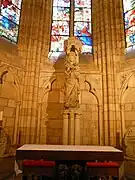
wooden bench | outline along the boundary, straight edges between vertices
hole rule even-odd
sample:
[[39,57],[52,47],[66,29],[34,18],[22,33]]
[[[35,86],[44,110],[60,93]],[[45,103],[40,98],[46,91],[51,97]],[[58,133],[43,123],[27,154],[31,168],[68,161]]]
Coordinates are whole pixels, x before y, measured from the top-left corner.
[[87,162],[86,165],[86,179],[89,179],[91,177],[112,177],[110,178],[114,177],[119,180],[119,164],[116,162]]
[[46,177],[48,177],[53,180],[55,177],[55,162],[53,161],[37,160],[24,160],[23,163],[23,167],[22,165],[23,169],[22,168],[23,172],[23,180],[29,179],[28,178],[29,176],[33,177],[34,176],[39,177],[41,178],[45,176]]

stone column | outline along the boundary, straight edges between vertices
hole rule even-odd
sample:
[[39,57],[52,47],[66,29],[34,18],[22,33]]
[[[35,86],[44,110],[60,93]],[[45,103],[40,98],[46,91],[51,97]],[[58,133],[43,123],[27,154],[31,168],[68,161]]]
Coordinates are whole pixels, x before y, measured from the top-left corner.
[[37,145],[39,143],[40,135],[40,127],[41,113],[41,103],[39,103],[38,106],[38,110],[37,123],[37,130],[36,141]]
[[69,139],[68,134],[69,126],[68,128],[69,124],[69,115],[67,111],[64,111],[63,116],[63,145],[68,145],[68,137]]
[[125,131],[125,125],[124,112],[124,104],[121,104],[120,108],[121,116],[121,133],[122,131],[121,135],[122,133],[122,139],[124,137]]
[[75,145],[80,145],[80,114],[79,113],[75,113]]
[[104,137],[104,141],[105,145],[111,145],[115,146],[116,144],[116,135],[117,131],[120,131],[119,127],[117,122],[120,121],[120,112],[118,104],[119,100],[118,97],[119,93],[118,90],[119,86],[117,81],[117,77],[120,65],[120,61],[123,60],[124,50],[124,33],[123,26],[124,28],[123,22],[122,11],[122,1],[118,0],[94,0],[92,4],[92,6],[94,10],[92,16],[93,21],[95,25],[93,26],[94,48],[94,61],[95,63],[99,68],[101,72],[102,76],[102,81],[101,79],[102,87],[101,104],[103,104],[103,119]]
[[[22,128],[23,126],[22,132],[21,139],[23,139],[23,144],[26,143],[36,143],[37,139],[36,140],[37,132],[37,119],[40,118],[36,115],[38,114],[37,110],[39,99],[40,92],[39,87],[40,75],[42,67],[44,67],[43,64],[47,62],[47,58],[49,47],[50,35],[49,37],[50,32],[51,22],[51,8],[52,0],[38,0],[40,1],[34,0],[31,0],[27,1],[23,1],[23,4],[21,20],[19,38],[19,43],[18,50],[20,55],[24,60],[24,66],[25,66],[23,86],[22,97],[23,104],[22,108],[22,112],[26,112],[21,116],[22,118]],[[39,125],[38,128],[39,130]]]
[[45,131],[44,135],[45,137],[45,145],[47,141],[47,132],[48,122],[49,122],[47,118],[45,121],[45,127],[44,125]]
[[99,143],[100,145],[104,145],[105,141],[104,136],[104,126],[103,122],[104,124],[103,119],[103,109],[101,105],[99,105],[98,108],[98,116],[99,122],[98,120],[99,124],[98,122],[99,132]]
[[19,114],[20,106],[20,102],[16,102],[16,114],[14,124],[14,129],[13,140],[13,144],[17,144],[18,143],[17,139],[18,141],[18,132],[19,126],[18,128],[19,122]]
[[74,117],[74,113],[72,109],[70,112],[69,118],[70,116],[69,125],[69,143],[70,145],[74,145],[75,141],[74,142],[75,135],[74,137],[75,133],[75,126]]

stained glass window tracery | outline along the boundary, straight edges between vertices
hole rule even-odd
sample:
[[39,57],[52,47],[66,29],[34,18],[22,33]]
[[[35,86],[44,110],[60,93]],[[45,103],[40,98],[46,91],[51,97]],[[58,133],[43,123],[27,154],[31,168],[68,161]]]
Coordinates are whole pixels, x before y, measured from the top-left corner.
[[22,0],[0,0],[0,36],[5,38],[15,43],[17,43],[18,37],[19,26],[20,18],[21,8]]
[[126,47],[129,48],[134,48],[135,50],[135,0],[123,0],[124,12],[124,19],[125,27],[126,43]]
[[[74,27],[72,28],[74,32],[71,33],[82,41],[83,46],[82,49],[82,53],[86,53],[88,54],[92,53],[92,36],[91,17],[91,0],[54,0],[53,3],[53,9],[52,22],[51,37],[50,54],[51,52],[53,57],[58,57],[63,51],[64,53],[64,41],[67,40],[70,35],[70,26],[73,24]],[[71,22],[71,13],[73,13],[72,16],[73,14],[74,23]],[[71,6],[72,6],[73,12],[71,12]],[[70,2],[73,1],[73,3]]]

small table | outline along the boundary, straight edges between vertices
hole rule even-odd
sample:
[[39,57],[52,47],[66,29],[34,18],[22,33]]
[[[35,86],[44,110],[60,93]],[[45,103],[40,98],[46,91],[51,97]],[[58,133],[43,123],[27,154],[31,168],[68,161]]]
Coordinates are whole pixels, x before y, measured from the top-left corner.
[[73,164],[79,164],[82,166],[84,166],[87,161],[115,161],[120,162],[120,165],[124,159],[124,156],[123,151],[117,149],[111,146],[97,146],[69,145],[45,145],[29,144],[25,144],[16,150],[16,159],[17,161],[26,159],[29,160],[37,160],[42,159],[46,160],[55,161],[57,164],[57,168],[59,164],[63,164],[63,162],[68,165]]
[[25,144],[16,150],[16,160],[32,159],[36,160],[38,159],[42,159],[54,161],[96,161],[94,160],[103,161],[122,161],[124,160],[124,156],[123,151],[117,149],[111,146],[93,146],[67,145],[45,145],[29,144]]

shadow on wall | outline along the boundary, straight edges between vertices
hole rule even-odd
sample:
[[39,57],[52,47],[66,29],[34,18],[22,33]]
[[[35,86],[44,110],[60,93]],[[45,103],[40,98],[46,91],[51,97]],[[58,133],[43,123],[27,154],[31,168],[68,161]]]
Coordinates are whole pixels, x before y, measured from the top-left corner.
[[54,72],[50,78],[50,82],[51,86],[49,91],[46,95],[45,99],[46,103],[46,111],[48,119],[47,134],[47,144],[62,144],[62,137],[63,119],[64,100],[64,94],[62,90],[64,79],[64,60],[60,60],[60,58],[54,65]]
[[[64,62],[64,57],[60,57],[54,65],[55,72],[52,75],[50,79],[51,85],[49,92],[47,93],[46,94],[44,101],[44,110],[41,111],[45,112],[46,111],[47,116],[48,114],[48,118],[47,137],[47,144],[62,144],[62,136],[63,120],[64,100],[64,93],[62,90],[64,82],[64,73],[65,69]],[[99,118],[99,114],[98,103],[96,97],[92,94],[91,89],[91,85],[87,82],[80,80],[81,88],[80,99],[81,105],[80,103],[81,119],[81,128],[80,132],[81,136],[81,144],[86,145],[97,145],[99,141],[99,128],[99,123],[98,125]]]
[[99,112],[98,107],[98,103],[96,98],[93,93],[92,95],[91,88],[91,84],[86,81],[85,82],[81,82],[81,87],[80,100],[81,98],[80,110],[82,115],[81,116],[81,144],[84,145],[98,145],[99,140],[99,136],[98,132],[99,124],[98,125],[99,118],[98,114]]

